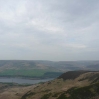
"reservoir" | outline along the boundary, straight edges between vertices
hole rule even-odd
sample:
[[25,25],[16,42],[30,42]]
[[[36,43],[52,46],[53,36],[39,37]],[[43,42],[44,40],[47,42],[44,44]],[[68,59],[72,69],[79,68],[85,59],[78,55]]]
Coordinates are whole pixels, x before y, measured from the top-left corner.
[[0,77],[0,82],[5,83],[11,83],[24,84],[36,84],[41,82],[45,82],[53,80],[54,78],[40,79],[33,79],[19,78],[10,78],[4,77]]

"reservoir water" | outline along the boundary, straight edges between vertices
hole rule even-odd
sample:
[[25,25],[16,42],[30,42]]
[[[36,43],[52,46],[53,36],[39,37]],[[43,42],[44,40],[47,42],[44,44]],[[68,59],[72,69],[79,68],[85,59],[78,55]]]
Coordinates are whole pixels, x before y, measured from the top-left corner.
[[42,82],[46,82],[54,79],[55,78],[42,79],[33,79],[19,78],[12,78],[0,77],[0,82],[7,83],[12,83],[25,84],[36,84]]

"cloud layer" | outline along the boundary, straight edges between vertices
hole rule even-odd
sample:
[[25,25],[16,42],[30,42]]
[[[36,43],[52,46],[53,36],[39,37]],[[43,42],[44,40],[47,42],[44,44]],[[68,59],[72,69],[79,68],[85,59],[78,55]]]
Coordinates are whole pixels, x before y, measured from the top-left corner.
[[99,28],[98,29],[99,23],[99,0],[69,0],[39,0],[0,0],[0,55],[0,59],[4,59],[33,60],[52,60],[56,61],[61,60],[98,60],[99,58]]

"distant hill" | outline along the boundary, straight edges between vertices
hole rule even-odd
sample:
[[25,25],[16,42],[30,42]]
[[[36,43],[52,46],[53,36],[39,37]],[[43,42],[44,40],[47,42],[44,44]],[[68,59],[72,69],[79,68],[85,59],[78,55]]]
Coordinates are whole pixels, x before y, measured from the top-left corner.
[[94,70],[96,71],[99,70],[99,62],[98,64],[94,64],[87,66],[87,69]]
[[96,71],[94,70],[99,70],[99,61],[54,61],[38,60],[0,60],[0,76],[5,77],[5,76],[10,77],[27,77],[42,78],[47,78],[52,77],[56,78],[57,77],[63,73],[67,71],[83,70],[92,70]]
[[4,76],[9,77],[26,77],[41,78],[48,78],[57,77],[61,74],[62,74],[63,71],[60,71],[59,69],[52,67],[48,65],[47,66],[47,62],[49,65],[50,61],[36,61],[32,60],[34,61],[28,60],[0,60],[0,76],[2,77],[6,77]]

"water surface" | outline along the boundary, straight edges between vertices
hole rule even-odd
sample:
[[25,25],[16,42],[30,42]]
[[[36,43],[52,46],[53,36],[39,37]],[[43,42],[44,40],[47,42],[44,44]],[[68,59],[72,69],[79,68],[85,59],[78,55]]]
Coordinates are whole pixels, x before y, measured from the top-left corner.
[[7,78],[3,77],[0,77],[0,82],[7,83],[12,83],[25,84],[36,84],[42,82],[46,82],[54,79],[54,78],[40,79],[35,80],[37,79],[33,80],[35,79],[30,79],[20,78],[9,78],[5,77]]

